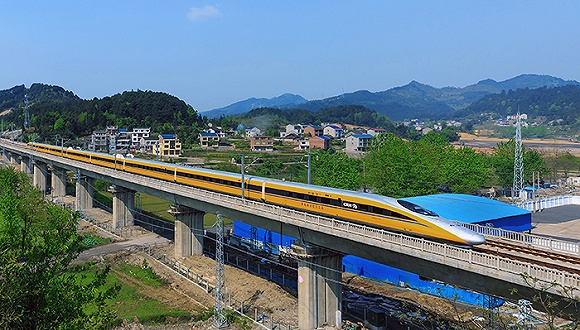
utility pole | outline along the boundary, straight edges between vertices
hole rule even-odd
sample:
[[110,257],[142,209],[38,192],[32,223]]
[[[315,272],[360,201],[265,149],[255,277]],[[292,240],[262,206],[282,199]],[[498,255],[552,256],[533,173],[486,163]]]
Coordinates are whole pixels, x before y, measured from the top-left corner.
[[520,194],[523,189],[523,178],[524,172],[523,155],[523,151],[521,133],[521,127],[520,114],[518,110],[517,114],[516,125],[515,145],[514,166],[514,178],[512,190],[512,199],[519,198]]
[[214,324],[214,327],[218,329],[224,328],[228,326],[227,320],[224,312],[225,308],[224,295],[225,286],[224,275],[224,262],[223,241],[224,231],[223,220],[221,215],[218,211],[217,215],[216,228],[216,274],[217,282],[215,290]]
[[245,180],[244,176],[245,170],[245,165],[244,161],[245,157],[242,153],[241,158],[241,189],[242,199],[245,199]]
[[310,184],[311,184],[311,154],[312,153],[308,152],[307,165],[307,183]]

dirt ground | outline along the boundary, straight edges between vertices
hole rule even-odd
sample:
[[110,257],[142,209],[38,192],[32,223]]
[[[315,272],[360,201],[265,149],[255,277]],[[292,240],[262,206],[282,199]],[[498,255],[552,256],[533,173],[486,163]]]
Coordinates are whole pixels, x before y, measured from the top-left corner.
[[[134,236],[121,238],[121,242],[109,244],[118,247],[105,250],[107,255],[89,255],[87,260],[102,261],[112,264],[124,263],[139,266],[143,265],[144,260],[153,271],[164,279],[170,285],[153,289],[149,288],[143,289],[139,292],[172,307],[193,312],[202,308],[214,308],[214,298],[203,289],[183,277],[170,268],[143,252],[136,246],[128,243],[132,241],[142,243],[145,237],[152,237],[151,233],[143,233],[136,231]],[[231,266],[225,265],[224,271],[225,277],[226,294],[231,294],[235,300],[244,302],[246,313],[253,317],[255,308],[264,311],[276,321],[294,328],[298,327],[298,301],[296,297],[277,284]],[[351,274],[344,274],[343,281],[352,289],[362,292],[372,292],[427,307],[430,311],[443,313],[457,320],[457,315],[451,303],[443,299],[390,285],[371,282]],[[176,260],[212,285],[216,285],[216,265],[213,259],[200,255],[196,255]],[[136,320],[126,320],[119,329],[191,329],[193,324],[170,324],[162,326],[143,326]],[[157,253],[173,256],[174,246],[168,240],[164,246],[158,248]],[[99,229],[84,222],[79,226],[83,232],[90,231],[105,236],[109,235]],[[116,274],[123,283],[139,287],[134,278]],[[211,328],[214,324],[210,321],[195,323],[195,329]],[[470,318],[469,312],[461,312],[460,318]],[[255,329],[262,328],[254,324]],[[236,324],[229,327],[236,329]]]
[[[551,154],[557,152],[568,152],[575,156],[580,156],[580,143],[565,140],[543,139],[523,139],[522,142],[525,146],[536,150],[543,154]],[[460,137],[459,141],[452,143],[455,145],[465,145],[484,152],[490,153],[497,144],[499,142],[506,142],[510,139],[502,139],[493,137],[481,136],[466,133],[458,133]]]

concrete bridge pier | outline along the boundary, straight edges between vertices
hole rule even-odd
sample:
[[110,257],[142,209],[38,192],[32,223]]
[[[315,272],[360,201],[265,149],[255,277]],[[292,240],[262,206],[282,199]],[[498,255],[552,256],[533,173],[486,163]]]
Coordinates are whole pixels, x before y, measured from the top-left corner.
[[114,185],[107,190],[113,194],[113,228],[118,228],[126,226],[132,226],[134,223],[134,217],[132,211],[135,206],[135,191],[120,186]]
[[15,169],[20,168],[20,158],[18,154],[14,153],[10,153],[10,166],[14,167]]
[[33,162],[33,184],[38,187],[40,191],[43,195],[47,192],[47,187],[48,165],[45,163],[36,160],[34,161]]
[[194,255],[199,255],[203,253],[204,221],[205,212],[195,209],[179,205],[172,205],[168,212],[174,216],[175,220],[175,257],[178,258]]
[[[78,170],[77,173],[77,180],[75,189],[76,199],[76,210],[81,211],[87,209],[93,208],[94,188],[94,179],[86,176],[82,176]],[[66,183],[66,173],[64,179]]]
[[32,174],[31,160],[30,157],[29,157],[22,155],[21,158],[20,164],[20,168],[21,172],[22,172],[29,175]]
[[66,189],[67,175],[65,169],[54,166],[52,167],[51,184],[51,193],[52,197],[62,197],[66,195]]
[[326,250],[320,247],[316,247],[292,244],[292,253],[298,260],[298,305],[299,329],[313,329],[327,327],[335,327],[340,328],[342,325],[341,305],[342,299],[342,261],[343,255],[332,251]]
[[1,164],[3,168],[8,167],[9,161],[8,156],[8,152],[3,146],[2,149],[2,157]]

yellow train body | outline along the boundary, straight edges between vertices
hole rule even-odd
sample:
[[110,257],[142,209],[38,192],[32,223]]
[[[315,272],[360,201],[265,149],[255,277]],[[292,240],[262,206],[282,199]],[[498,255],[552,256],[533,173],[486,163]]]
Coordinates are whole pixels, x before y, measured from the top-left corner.
[[[299,210],[354,222],[378,228],[384,228],[404,233],[467,245],[480,244],[485,241],[482,237],[466,229],[454,229],[448,220],[432,216],[422,215],[400,206],[394,198],[323,187],[250,176],[244,176],[244,197]],[[180,166],[172,164],[131,158],[117,158],[111,155],[63,148],[41,144],[33,144],[28,147],[38,151],[79,161],[162,180],[169,181],[226,194],[240,196],[242,192],[242,179],[240,174]]]

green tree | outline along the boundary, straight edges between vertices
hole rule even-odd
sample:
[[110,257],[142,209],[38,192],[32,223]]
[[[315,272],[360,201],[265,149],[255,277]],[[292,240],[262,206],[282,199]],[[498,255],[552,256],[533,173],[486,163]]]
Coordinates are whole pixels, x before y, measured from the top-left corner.
[[451,193],[461,193],[470,194],[475,192],[480,188],[488,183],[491,175],[491,171],[488,158],[485,154],[477,153],[474,149],[466,147],[462,147],[457,149],[450,149],[445,158],[445,162],[443,162],[440,169],[442,180]]
[[[515,140],[512,139],[506,142],[498,142],[497,146],[493,149],[492,154],[490,158],[496,181],[500,185],[504,187],[509,187],[513,186],[514,172],[515,144]],[[533,174],[539,172],[541,176],[543,176],[549,173],[539,152],[533,150],[529,150],[522,145],[524,169],[524,181],[531,183]]]
[[311,181],[313,184],[330,187],[351,190],[357,190],[361,188],[362,184],[362,178],[361,173],[362,165],[362,161],[358,159],[349,157],[345,152],[333,152],[332,150],[322,151],[313,154],[311,158],[312,176]]
[[456,149],[448,143],[447,138],[434,132],[430,132],[417,141],[406,141],[391,134],[377,136],[369,151],[364,158],[365,182],[377,193],[394,197],[402,197],[431,194],[439,192],[472,193],[487,182],[490,176],[489,164],[486,156],[477,153],[471,148],[464,148]]
[[379,194],[395,197],[410,196],[408,186],[412,170],[417,167],[412,159],[414,156],[409,144],[401,138],[391,134],[381,134],[374,138],[373,143],[363,160],[364,168],[364,182],[375,192]]
[[63,118],[58,118],[54,123],[53,127],[55,132],[62,132],[65,128],[65,122]]
[[44,201],[38,190],[31,185],[28,177],[24,174],[10,169],[0,170],[0,309],[0,329],[105,329],[113,318],[112,312],[105,310],[105,299],[114,297],[119,288],[99,289],[104,283],[108,269],[100,269],[90,280],[74,272],[83,266],[72,267],[71,263],[78,255],[82,246],[80,238],[76,233],[77,214]]

